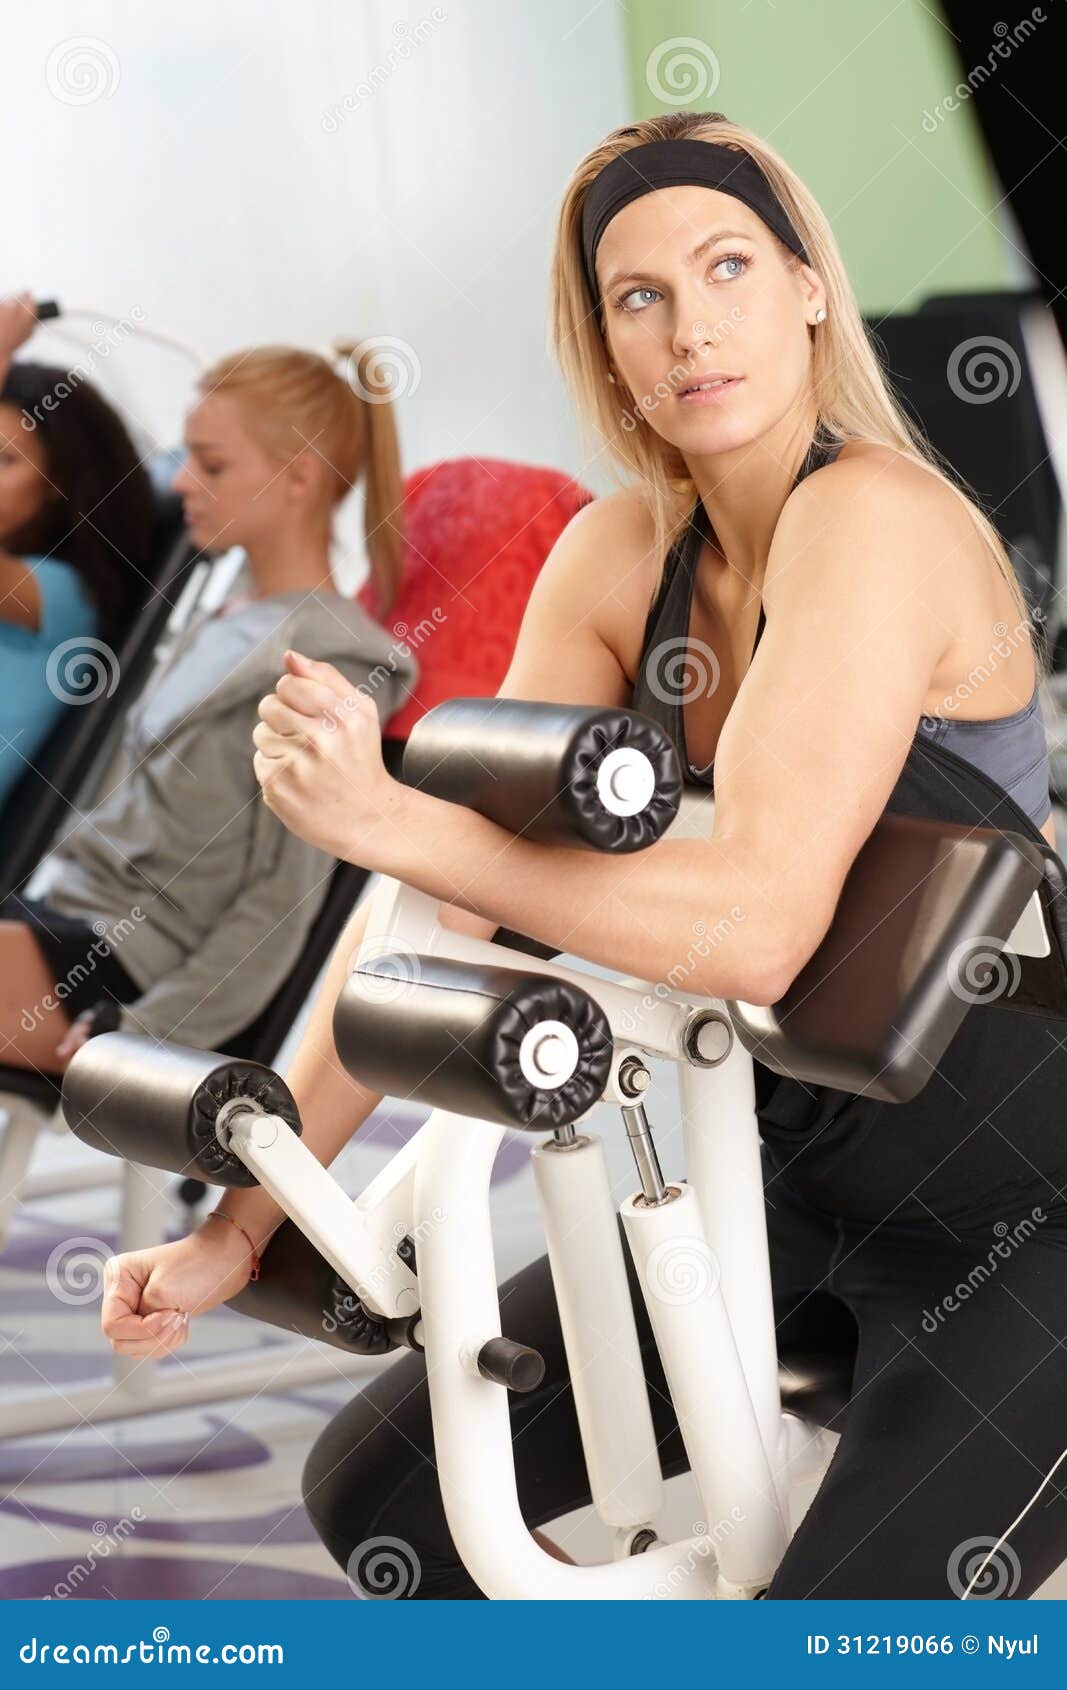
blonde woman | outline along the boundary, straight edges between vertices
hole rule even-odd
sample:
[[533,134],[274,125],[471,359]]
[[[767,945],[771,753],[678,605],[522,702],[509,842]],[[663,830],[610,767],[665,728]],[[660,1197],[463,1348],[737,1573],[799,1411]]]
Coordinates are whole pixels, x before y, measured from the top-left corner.
[[[913,434],[885,388],[828,222],[810,192],[771,146],[722,116],[679,113],[616,130],[577,167],[562,204],[552,278],[556,347],[580,412],[610,445],[628,484],[575,516],[538,578],[502,695],[639,706],[674,732],[692,781],[716,787],[711,840],[665,839],[636,857],[606,857],[519,840],[475,813],[399,786],[384,773],[372,712],[352,714],[330,770],[315,720],[345,689],[328,665],[296,665],[261,706],[256,769],[270,807],[307,840],[384,870],[446,902],[451,924],[484,936],[504,925],[623,974],[662,980],[690,949],[694,924],[743,908],[686,978],[692,992],[768,1005],[779,998],[825,934],[851,861],[886,808],[1010,827],[1051,843],[1047,776],[1027,612],[995,530]],[[1060,1126],[1066,1061],[1053,1024],[996,1003],[971,1012],[934,1078],[911,1105],[886,1105],[756,1072],[776,1316],[782,1347],[857,1348],[853,1389],[834,1459],[766,1594],[772,1598],[948,1597],[962,1593],[975,1551],[1009,1529],[1011,1595],[1029,1596],[1067,1555],[1067,1503],[1055,1488],[1033,1499],[1061,1453],[1067,1414],[1067,1142]],[[326,1547],[359,1589],[361,1546],[383,1535],[407,1542],[420,1570],[407,1595],[478,1598],[450,1538],[436,1481],[424,1361],[411,1355],[378,1377],[323,1430],[305,1466],[304,1501]],[[160,1331],[166,1307],[206,1307],[241,1284],[281,1213],[259,1190],[226,1195],[233,1220],[144,1261],[124,1259],[104,1310],[105,1331],[124,1354],[156,1353],[183,1341],[184,1322]],[[520,1503],[537,1529],[590,1499],[547,1260],[542,1257],[501,1288],[507,1331],[545,1355],[544,1385],[511,1402]],[[355,919],[339,946],[289,1078],[315,1152],[328,1162],[377,1102],[339,1072],[329,1020],[362,921]],[[636,1282],[630,1282],[665,1475],[682,1472],[686,1458]],[[1030,1237],[943,1320],[933,1313],[1007,1226],[1038,1211]],[[365,802],[338,806],[349,787]]]
[[384,721],[401,704],[415,678],[415,663],[354,600],[339,593],[331,571],[332,519],[338,503],[357,483],[365,486],[366,555],[382,604],[391,602],[403,563],[402,490],[393,410],[374,382],[374,342],[363,348],[339,343],[334,359],[286,347],[253,348],[224,358],[205,374],[186,422],[187,460],[176,478],[191,538],[202,550],[245,549],[245,588],[216,611],[194,617],[125,721],[120,757],[93,811],[78,820],[55,854],[54,882],[43,901],[11,896],[0,908],[0,1018],[5,1062],[56,1072],[86,1038],[94,1005],[111,1002],[120,1028],[203,1048],[217,1048],[255,1019],[294,964],[326,892],[334,861],[287,827],[263,804],[252,766],[251,736],[260,700],[272,685],[290,644],[330,661]]

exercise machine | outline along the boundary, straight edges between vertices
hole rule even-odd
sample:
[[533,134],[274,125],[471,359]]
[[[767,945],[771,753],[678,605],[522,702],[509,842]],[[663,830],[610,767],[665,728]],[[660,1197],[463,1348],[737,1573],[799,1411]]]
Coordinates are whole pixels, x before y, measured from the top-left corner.
[[[1046,960],[1062,943],[1052,906],[1065,887],[1061,859],[1022,834],[885,813],[859,851],[822,944],[776,1005],[717,1001],[640,980],[605,978],[504,942],[468,938],[441,925],[437,900],[386,876],[375,890],[365,936],[334,1009],[334,1042],[346,1068],[372,1090],[429,1104],[429,1119],[359,1196],[350,1200],[302,1142],[298,1109],[283,1079],[267,1067],[111,1032],[90,1040],[67,1067],[63,1113],[76,1136],[119,1157],[226,1186],[263,1185],[288,1214],[264,1255],[261,1276],[230,1301],[244,1313],[367,1358],[406,1348],[425,1351],[438,1473],[450,1531],[470,1575],[491,1598],[750,1599],[763,1595],[838,1440],[826,1423],[849,1396],[850,1357],[777,1354],[752,1066],[892,1103],[916,1097],[968,1013],[982,1013],[963,986],[974,949]],[[683,791],[674,747],[656,724],[632,711],[497,699],[453,699],[426,714],[407,741],[404,778],[533,840],[601,851],[638,852],[673,831],[700,833],[711,802]],[[570,1566],[548,1555],[526,1529],[518,1503],[506,1392],[536,1389],[545,1365],[519,1332],[502,1332],[490,1223],[490,1171],[505,1128],[531,1134],[531,1156],[594,1508],[612,1534],[612,1560],[596,1566]],[[656,1534],[663,1487],[623,1256],[620,1214],[704,1513],[703,1530],[667,1544]],[[675,1064],[684,1122],[685,1179],[664,1179],[644,1105],[652,1058]],[[586,1122],[600,1103],[617,1105],[634,1160],[635,1188],[617,1207],[609,1186],[603,1140]]]

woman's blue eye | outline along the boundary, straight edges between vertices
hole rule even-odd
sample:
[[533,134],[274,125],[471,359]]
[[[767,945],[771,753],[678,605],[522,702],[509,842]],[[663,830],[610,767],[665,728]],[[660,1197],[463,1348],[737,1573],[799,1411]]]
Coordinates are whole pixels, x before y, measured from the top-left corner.
[[[622,298],[621,303],[623,309],[630,310],[634,310],[635,308],[627,303],[639,295],[650,295],[657,296],[657,290],[649,286],[644,286],[632,290]],[[640,305],[637,309],[641,309]]]
[[[747,268],[748,261],[743,255],[735,253],[726,255],[717,260],[713,268],[718,269],[722,264],[733,263],[738,264]],[[735,276],[742,272],[734,272]]]

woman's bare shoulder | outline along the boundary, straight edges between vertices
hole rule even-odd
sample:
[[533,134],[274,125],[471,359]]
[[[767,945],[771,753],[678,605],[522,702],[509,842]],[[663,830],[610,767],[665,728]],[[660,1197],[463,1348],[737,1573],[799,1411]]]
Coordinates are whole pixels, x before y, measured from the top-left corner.
[[902,495],[919,502],[926,512],[939,511],[950,517],[966,516],[960,501],[946,481],[932,468],[896,447],[874,441],[854,439],[845,442],[833,462],[815,471],[795,489],[795,497],[807,489],[809,498],[816,488],[851,485],[870,489],[872,496],[883,501],[888,511]]
[[656,548],[655,525],[649,501],[639,488],[626,487],[591,501],[572,518],[552,558],[560,573],[560,586],[575,613],[590,622],[616,655],[625,671],[632,675],[638,657],[645,624],[662,563]]

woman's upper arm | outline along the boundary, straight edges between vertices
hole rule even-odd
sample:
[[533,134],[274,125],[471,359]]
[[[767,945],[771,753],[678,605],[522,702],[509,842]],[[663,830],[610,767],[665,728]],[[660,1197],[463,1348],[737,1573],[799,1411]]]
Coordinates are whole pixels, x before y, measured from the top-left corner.
[[497,696],[580,704],[628,705],[633,683],[626,667],[626,647],[641,636],[647,611],[651,577],[651,524],[638,499],[628,491],[592,502],[575,515],[558,538],[542,568],[527,603],[512,659]]
[[810,957],[830,923],[848,868],[887,804],[911,744],[937,664],[950,638],[952,572],[943,568],[960,542],[959,520],[943,498],[924,487],[917,471],[872,480],[864,466],[834,465],[800,488],[778,521],[764,586],[767,624],[760,646],[722,729],[716,754],[716,834],[735,856],[756,899],[770,897],[780,929],[782,953],[795,971]]

